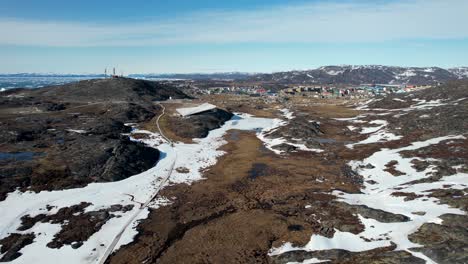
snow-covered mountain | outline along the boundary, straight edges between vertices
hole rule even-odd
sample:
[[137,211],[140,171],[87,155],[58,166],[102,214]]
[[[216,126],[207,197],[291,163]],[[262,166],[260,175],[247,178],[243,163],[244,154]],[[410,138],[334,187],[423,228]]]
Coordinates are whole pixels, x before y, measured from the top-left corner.
[[427,84],[442,83],[454,79],[468,78],[468,68],[464,67],[459,68],[447,69],[436,67],[399,67],[393,66],[371,65],[356,66],[352,65],[344,65],[340,66],[324,66],[313,70],[295,71],[280,72],[269,74],[259,74],[251,78],[252,80],[263,81],[268,81],[284,83],[295,83],[299,84],[314,83],[320,84],[329,83],[352,84],[371,83],[415,84]]
[[449,71],[457,76],[458,76],[459,79],[467,79],[468,77],[468,67],[459,67],[455,68],[452,68],[448,69]]

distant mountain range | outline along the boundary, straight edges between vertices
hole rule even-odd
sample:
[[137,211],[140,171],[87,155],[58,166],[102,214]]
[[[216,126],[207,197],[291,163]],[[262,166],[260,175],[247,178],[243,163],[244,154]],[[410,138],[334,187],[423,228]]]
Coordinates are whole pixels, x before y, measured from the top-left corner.
[[[225,80],[233,80],[246,79],[256,74],[255,73],[229,72],[224,72],[222,73],[170,73],[160,74],[156,73],[138,74],[130,74],[126,77],[145,79],[177,79],[200,80],[212,79]],[[0,77],[16,77],[20,78],[35,77],[39,78],[42,77],[50,77],[79,78],[87,77],[96,78],[102,78],[106,76],[103,74],[67,74],[45,73],[24,73],[2,74],[0,72]]]
[[[216,73],[156,74],[131,74],[127,77],[146,79],[176,79],[199,80],[239,80],[248,81],[271,82],[286,84],[357,84],[368,83],[413,84],[428,84],[441,83],[456,79],[468,79],[468,67],[462,67],[446,69],[437,67],[403,67],[393,66],[371,65],[356,66],[352,65],[342,65],[340,66],[324,66],[316,69],[308,70],[299,70],[270,73],[255,73],[233,72]],[[0,74],[0,77],[77,77],[102,78],[105,74],[58,74],[18,73],[16,74]]]
[[201,80],[205,80],[209,79],[218,80],[235,80],[248,79],[248,78],[256,75],[255,73],[235,72],[224,72],[222,73],[196,73],[176,74],[178,73],[170,74],[172,73],[166,74],[130,74],[129,77],[138,78],[149,78],[170,79],[180,79]]
[[445,69],[437,67],[401,67],[374,65],[361,66],[344,65],[346,66],[326,66],[311,70],[279,72],[270,74],[260,74],[250,77],[250,80],[256,81],[282,83],[307,84],[326,84],[330,83],[337,84],[360,84],[364,83],[393,84],[427,84],[442,83],[450,80],[459,79],[468,79],[468,67]]
[[18,73],[4,74],[0,73],[0,77],[19,77],[17,78],[26,77],[51,77],[72,78],[82,78],[86,77],[101,78],[105,76],[104,74],[67,74],[47,73]]

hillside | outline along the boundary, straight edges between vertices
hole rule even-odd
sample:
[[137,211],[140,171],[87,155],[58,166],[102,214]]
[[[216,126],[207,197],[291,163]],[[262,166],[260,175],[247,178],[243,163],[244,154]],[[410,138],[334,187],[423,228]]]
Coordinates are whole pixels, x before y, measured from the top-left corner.
[[125,101],[129,102],[146,101],[153,101],[166,100],[170,98],[187,98],[185,94],[171,86],[157,82],[144,80],[140,80],[128,78],[110,78],[108,79],[99,79],[85,80],[58,86],[53,86],[29,91],[27,95],[34,96],[41,96],[60,100],[73,101],[112,101]]
[[149,120],[162,111],[154,102],[173,98],[188,98],[185,94],[173,87],[155,82],[122,78],[115,79],[97,79],[35,89],[15,89],[2,93],[0,97],[0,121],[2,125],[0,136],[0,200],[5,198],[6,193],[19,187],[23,189],[30,188],[35,191],[68,188],[86,185],[91,182],[110,181],[120,180],[139,173],[153,167],[158,160],[159,154],[157,150],[130,140],[122,134],[131,132],[131,127],[124,124]]

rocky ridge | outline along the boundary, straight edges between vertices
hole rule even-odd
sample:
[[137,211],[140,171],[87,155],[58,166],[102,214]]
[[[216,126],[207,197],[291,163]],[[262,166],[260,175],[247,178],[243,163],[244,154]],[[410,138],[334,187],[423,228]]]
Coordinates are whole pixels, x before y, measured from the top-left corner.
[[187,98],[187,96],[175,88],[168,85],[155,82],[122,78],[98,79],[36,89],[15,89],[2,93],[0,97],[0,123],[2,127],[0,134],[0,173],[0,200],[4,199],[7,193],[17,188],[24,190],[29,188],[35,191],[68,188],[82,186],[92,182],[121,180],[153,167],[159,158],[158,150],[130,140],[126,135],[132,128],[124,123],[136,123],[151,119],[162,110],[153,102],[173,98]]

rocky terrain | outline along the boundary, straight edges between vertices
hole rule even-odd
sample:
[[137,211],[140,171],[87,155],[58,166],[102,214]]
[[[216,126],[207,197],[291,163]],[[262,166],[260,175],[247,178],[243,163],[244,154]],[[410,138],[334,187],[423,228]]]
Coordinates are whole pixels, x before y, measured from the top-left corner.
[[[287,104],[271,108],[274,116],[281,116],[281,126],[256,136],[250,132],[231,131],[225,137],[228,143],[221,149],[229,153],[203,173],[207,180],[189,185],[175,185],[165,189],[161,195],[170,198],[171,204],[151,212],[138,228],[140,234],[133,243],[116,252],[110,259],[110,263],[184,263],[188,261],[198,263],[338,263],[465,263],[468,257],[465,250],[467,243],[464,224],[466,220],[467,163],[466,126],[467,82],[460,81],[412,94],[403,94],[374,100],[353,110],[348,107],[324,104],[302,103],[303,98],[293,99]],[[239,109],[237,100],[231,107]]]
[[147,81],[119,78],[89,80],[63,85],[31,90],[25,89],[14,89],[2,93],[0,99],[0,121],[2,128],[0,132],[0,187],[0,200],[4,200],[6,194],[18,188],[22,190],[51,190],[81,186],[94,182],[120,180],[139,173],[153,167],[159,158],[158,151],[128,139],[124,134],[130,132],[132,128],[124,123],[140,122],[151,119],[161,110],[152,102],[172,98],[182,98],[187,97],[174,88]]
[[222,109],[217,108],[212,110],[211,110],[200,113],[183,118],[173,118],[170,120],[168,122],[170,129],[175,132],[175,134],[183,138],[202,138],[206,137],[211,130],[219,128],[227,121],[233,117],[232,113]]
[[[68,97],[66,88],[48,88],[32,92],[18,90],[5,93],[0,114],[4,126],[2,150],[2,169],[16,176],[2,177],[2,187],[7,186],[0,209],[4,217],[0,234],[0,257],[2,261],[24,262],[63,258],[76,263],[386,263],[463,263],[467,262],[468,158],[468,81],[460,80],[417,92],[378,97],[366,102],[292,97],[287,101],[229,95],[206,96],[200,99],[158,101],[186,96],[159,83],[121,79],[112,80],[91,82],[85,87],[98,87],[96,98],[84,90]],[[187,117],[178,116],[175,109],[208,101],[219,108]],[[166,115],[160,116],[162,105]]]

